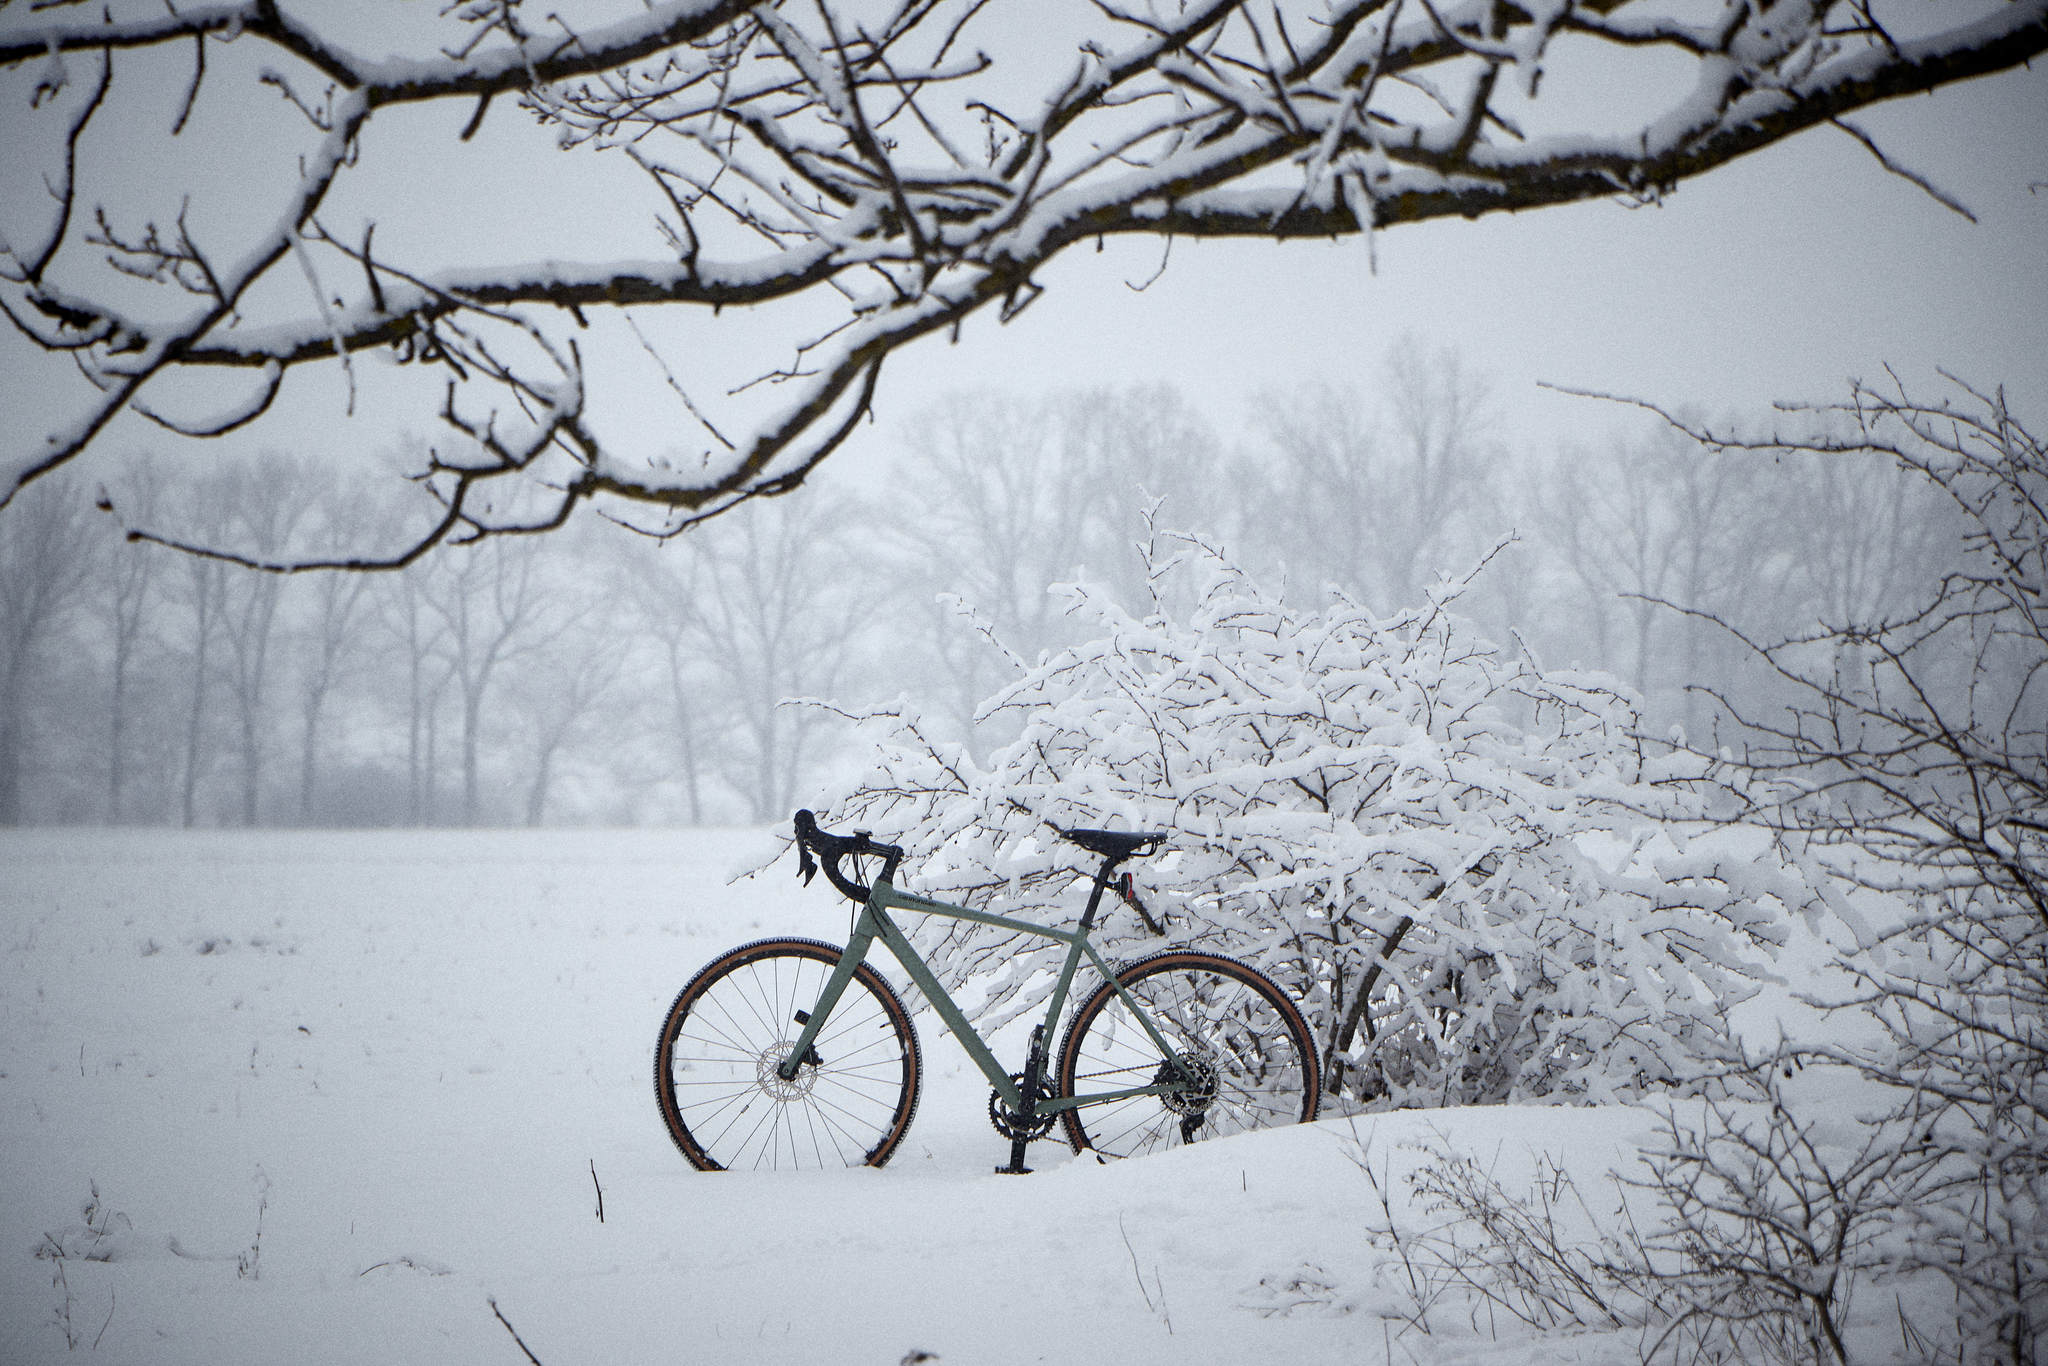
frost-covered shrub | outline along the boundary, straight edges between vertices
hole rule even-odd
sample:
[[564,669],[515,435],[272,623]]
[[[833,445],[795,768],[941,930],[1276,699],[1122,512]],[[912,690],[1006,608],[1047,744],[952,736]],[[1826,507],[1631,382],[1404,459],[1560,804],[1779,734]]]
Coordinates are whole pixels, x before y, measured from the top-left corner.
[[[1141,548],[1152,601],[1136,616],[1089,587],[1071,588],[1071,611],[1093,626],[1092,639],[1044,658],[985,704],[982,715],[1014,722],[1017,737],[979,765],[964,746],[937,741],[908,702],[861,716],[877,743],[875,768],[832,814],[911,850],[904,881],[924,894],[1072,921],[1092,860],[1056,836],[1055,826],[1169,829],[1171,851],[1134,866],[1142,904],[1112,903],[1099,937],[1113,955],[1189,941],[1248,959],[1297,993],[1323,1045],[1329,1088],[1364,1102],[1437,1105],[1536,1097],[1603,1099],[1685,1079],[1691,1054],[1722,1045],[1727,1007],[1750,992],[1761,946],[1778,941],[1789,887],[1768,864],[1683,849],[1670,831],[1652,836],[1650,814],[1687,815],[1687,788],[1639,752],[1633,707],[1604,676],[1548,671],[1479,637],[1452,609],[1466,581],[1445,585],[1419,607],[1382,617],[1339,595],[1313,610],[1289,605],[1197,537],[1156,534]],[[949,977],[985,989],[984,1019],[1000,1024],[1044,1000],[1051,946],[936,918],[917,928]]]
[[[1730,791],[1751,804],[1745,817],[1795,846],[1837,879],[1898,908],[1837,963],[1851,985],[1818,1001],[1833,1011],[1835,1038],[1803,1042],[1787,1051],[1853,1066],[1887,1092],[1886,1106],[1865,1120],[1918,1159],[1889,1214],[1896,1237],[1884,1251],[1890,1272],[1941,1278],[1953,1305],[1951,1325],[1923,1324],[1922,1359],[2023,1364],[2048,1360],[2048,443],[2024,427],[1999,391],[1981,392],[1958,381],[1933,399],[1858,385],[1847,402],[1820,410],[1822,438],[1774,438],[1746,448],[1888,462],[1948,497],[1964,527],[1957,561],[1906,611],[1827,623],[1801,637],[1771,641],[1736,635],[1791,698],[1780,711],[1718,698],[1742,744],[1725,771]],[[1693,431],[1711,451],[1737,444]]]

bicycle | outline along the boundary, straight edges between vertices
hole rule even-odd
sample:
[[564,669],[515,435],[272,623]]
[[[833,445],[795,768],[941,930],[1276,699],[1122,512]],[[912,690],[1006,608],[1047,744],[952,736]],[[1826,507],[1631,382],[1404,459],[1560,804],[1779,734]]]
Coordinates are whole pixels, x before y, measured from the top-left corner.
[[[1120,863],[1157,851],[1168,833],[1062,828],[1061,836],[1101,859],[1085,910],[1073,930],[919,897],[894,886],[904,851],[859,832],[846,837],[821,830],[809,810],[795,816],[800,877],[808,886],[821,863],[831,884],[861,907],[844,946],[803,938],[769,938],[735,948],[702,968],[678,994],[662,1025],[654,1061],[654,1085],[665,1125],[680,1151],[700,1170],[882,1166],[901,1143],[917,1107],[922,1055],[909,1015],[893,988],[865,958],[876,941],[887,948],[991,1085],[990,1122],[1012,1145],[1005,1173],[1025,1172],[1025,1147],[1060,1126],[1073,1152],[1126,1157],[1219,1135],[1314,1119],[1320,1095],[1320,1059],[1300,1010],[1282,990],[1249,965],[1198,949],[1168,949],[1113,968],[1089,939],[1107,889],[1135,902],[1128,875],[1114,877]],[[1041,1021],[1033,1026],[1023,1068],[1009,1072],[893,918],[893,911],[948,916],[1067,945]],[[1054,1068],[1046,1049],[1085,961],[1101,981],[1073,1013]],[[866,859],[881,860],[873,880],[861,882]]]

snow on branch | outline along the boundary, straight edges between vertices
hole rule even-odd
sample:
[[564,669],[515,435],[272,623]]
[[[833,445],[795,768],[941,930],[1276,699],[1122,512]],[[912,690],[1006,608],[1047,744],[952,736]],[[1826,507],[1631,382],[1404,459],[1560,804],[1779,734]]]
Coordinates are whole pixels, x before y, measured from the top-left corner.
[[[565,344],[662,348],[644,391],[620,384],[560,434],[562,463],[508,462],[493,478],[547,479],[571,504],[646,505],[663,535],[751,496],[790,489],[842,439],[891,353],[990,308],[1005,318],[1038,295],[1042,268],[1070,246],[1115,234],[1320,238],[1595,198],[1651,199],[1734,158],[1884,100],[2019,66],[2048,47],[2048,0],[1945,10],[1935,29],[1909,38],[1870,0],[1762,5],[1728,0],[1682,19],[1645,0],[1207,0],[1168,16],[1149,7],[1077,6],[1053,52],[996,48],[993,9],[975,0],[827,0],[778,6],[687,0],[588,23],[594,6],[453,5],[385,29],[357,7],[284,11],[271,0],[179,6],[116,0],[90,15],[69,7],[0,7],[0,99],[12,100],[9,201],[50,204],[51,236],[0,250],[0,305],[22,342],[75,360],[78,377],[44,430],[19,433],[0,454],[0,500],[104,441],[119,414],[176,407],[151,391],[246,368],[266,374],[253,424],[303,411],[307,389],[269,376],[373,353],[438,372],[478,409],[520,410],[537,388],[560,389]],[[592,173],[619,164],[578,257],[528,239],[518,216],[437,201],[435,172],[486,132],[513,146],[540,133],[499,172],[522,196],[586,196]],[[239,177],[228,201],[216,175],[158,187],[106,175],[99,162],[177,141],[180,165],[238,165],[249,128],[302,146],[292,175]],[[1592,131],[1565,113],[1549,67],[1660,92],[1633,127]],[[728,434],[680,459],[619,434],[642,391],[699,395],[681,426]],[[161,66],[185,98],[168,129],[104,75],[115,55],[127,66]],[[318,299],[271,281],[286,256],[323,285]],[[497,329],[548,340],[479,356],[477,338]],[[619,313],[676,318],[663,329],[630,326]],[[469,532],[532,529],[513,514]],[[475,228],[454,238],[436,226],[452,213]],[[68,71],[89,53],[101,59],[95,80]],[[407,112],[449,105],[438,124]]]

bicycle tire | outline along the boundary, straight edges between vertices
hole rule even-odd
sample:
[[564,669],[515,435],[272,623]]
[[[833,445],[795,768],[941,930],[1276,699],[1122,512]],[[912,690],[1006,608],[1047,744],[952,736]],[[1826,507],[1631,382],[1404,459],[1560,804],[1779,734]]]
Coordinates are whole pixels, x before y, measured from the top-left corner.
[[[1077,1153],[1090,1150],[1109,1156],[1134,1156],[1217,1136],[1313,1120],[1320,1096],[1319,1058],[1310,1030],[1298,1008],[1272,981],[1252,968],[1220,955],[1184,950],[1158,953],[1122,968],[1115,979],[1149,1014],[1177,1055],[1198,1059],[1211,1070],[1213,1098],[1193,1112],[1187,1103],[1148,1094],[1063,1112],[1068,1141]],[[1165,1059],[1111,983],[1105,981],[1075,1013],[1062,1047],[1058,1073],[1062,1095],[1148,1084],[1165,1075]]]
[[886,1164],[916,1112],[922,1057],[910,1018],[894,991],[872,966],[861,963],[813,1048],[819,1058],[786,1082],[774,1071],[796,1040],[797,1012],[809,1009],[842,954],[841,947],[817,940],[777,938],[742,945],[706,965],[678,994],[662,1025],[654,1058],[654,1084],[663,1120],[676,1147],[699,1169],[812,1169]]

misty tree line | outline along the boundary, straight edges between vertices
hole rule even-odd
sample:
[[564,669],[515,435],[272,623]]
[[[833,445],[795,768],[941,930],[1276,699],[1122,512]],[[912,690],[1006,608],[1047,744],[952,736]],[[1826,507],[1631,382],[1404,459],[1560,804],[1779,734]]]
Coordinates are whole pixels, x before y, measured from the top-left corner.
[[[784,803],[810,722],[774,704],[782,684],[835,681],[833,593],[804,580],[824,563],[805,507],[735,525],[709,555],[693,544],[678,555],[592,525],[554,539],[513,539],[454,549],[396,573],[277,576],[150,545],[124,544],[61,483],[24,506],[0,538],[6,649],[0,732],[0,816],[11,822],[100,820],[191,825],[540,823],[554,798],[586,820],[631,821],[650,788],[673,788],[673,818],[763,813]],[[374,507],[311,465],[269,452],[260,462],[228,462],[175,490],[186,507],[161,509],[213,544],[272,552],[369,534]],[[174,496],[146,462],[139,482],[160,501]]]
[[[838,717],[787,698],[866,702],[907,692],[970,739],[979,702],[1072,631],[1051,584],[1082,578],[1131,596],[1143,588],[1139,512],[1216,537],[1303,597],[1337,584],[1384,613],[1493,554],[1463,605],[1543,663],[1608,668],[1642,695],[1655,732],[1708,725],[1701,687],[1769,706],[1768,681],[1722,629],[1669,603],[1778,633],[1869,617],[1937,579],[1961,542],[1952,511],[1892,467],[1813,455],[1706,453],[1662,421],[1603,419],[1609,434],[1549,453],[1523,449],[1487,381],[1449,351],[1403,344],[1359,387],[1309,387],[1261,399],[1245,432],[1226,436],[1173,388],[952,395],[904,422],[886,477],[748,506],[685,537],[659,542],[586,518],[559,533],[446,548],[397,573],[269,575],[147,544],[128,544],[60,477],[42,481],[0,525],[0,822],[319,825],[776,820],[814,793],[848,743]],[[118,494],[196,541],[262,555],[307,554],[363,542],[384,506],[338,473],[274,452],[173,479],[144,459]]]

